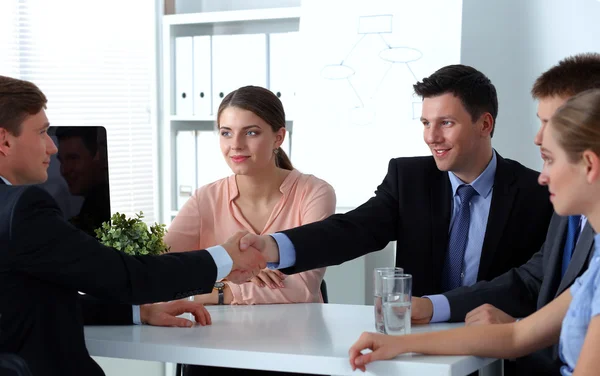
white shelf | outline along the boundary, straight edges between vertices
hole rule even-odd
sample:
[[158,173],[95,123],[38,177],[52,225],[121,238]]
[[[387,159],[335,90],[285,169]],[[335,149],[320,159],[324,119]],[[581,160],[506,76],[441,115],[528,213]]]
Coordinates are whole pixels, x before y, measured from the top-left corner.
[[164,26],[175,25],[204,24],[209,24],[229,22],[254,21],[259,21],[281,19],[300,19],[300,7],[284,7],[282,8],[254,9],[248,10],[240,10],[216,12],[193,13],[183,14],[167,15],[163,17]]
[[198,116],[188,115],[190,116],[182,115],[173,115],[169,117],[170,122],[171,121],[176,121],[197,122],[215,122],[215,118],[211,116]]
[[[175,91],[175,50],[176,38],[185,37],[245,34],[270,34],[298,32],[301,12],[301,7],[280,7],[277,0],[270,0],[271,8],[189,13],[162,16],[162,51],[161,66],[162,114],[162,121],[159,126],[160,176],[159,182],[161,194],[160,201],[162,223],[170,223],[173,216],[177,214],[178,197],[176,149],[177,145],[176,139],[179,132],[195,131],[202,132],[215,131],[216,115],[192,115],[192,111],[181,111],[177,114]],[[286,127],[290,133],[293,128],[293,119],[287,118]],[[249,6],[242,0],[238,0],[244,6]],[[293,5],[299,4],[299,0]]]

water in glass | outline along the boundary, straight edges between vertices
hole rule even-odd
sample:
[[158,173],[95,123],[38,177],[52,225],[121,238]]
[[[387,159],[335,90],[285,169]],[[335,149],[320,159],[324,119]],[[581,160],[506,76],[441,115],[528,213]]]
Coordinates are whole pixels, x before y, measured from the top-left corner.
[[411,328],[411,302],[403,298],[395,297],[389,297],[383,304],[383,308],[385,311],[384,317],[385,333],[391,335],[399,335],[410,334]]
[[375,321],[376,331],[380,333],[385,333],[385,328],[383,316],[382,305],[382,299],[381,295],[376,295],[375,294],[374,299]]
[[382,275],[397,273],[403,273],[403,269],[399,267],[380,267],[374,269],[374,305],[375,327],[377,332],[381,333],[385,333],[385,327],[383,318],[382,303],[382,283],[381,279]]

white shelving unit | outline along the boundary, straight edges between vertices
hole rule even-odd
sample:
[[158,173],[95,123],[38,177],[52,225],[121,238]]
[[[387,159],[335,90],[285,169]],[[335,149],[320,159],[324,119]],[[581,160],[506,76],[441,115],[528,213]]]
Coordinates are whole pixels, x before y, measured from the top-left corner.
[[[159,169],[160,211],[160,222],[168,224],[177,213],[179,196],[177,171],[178,163],[176,156],[177,134],[183,131],[210,132],[215,130],[215,109],[218,105],[217,101],[226,93],[221,92],[217,93],[213,85],[214,62],[211,66],[211,79],[210,98],[203,96],[204,100],[212,103],[210,114],[204,113],[200,115],[176,113],[176,97],[181,94],[176,92],[176,38],[189,37],[210,36],[211,42],[217,37],[230,35],[251,34],[267,34],[297,32],[299,28],[300,14],[300,7],[239,10],[168,15],[163,16],[162,25],[161,90],[161,122],[159,126],[159,138],[158,143],[160,159]],[[266,69],[269,69],[269,38],[266,38]],[[288,132],[292,133],[293,123],[289,117],[286,126]],[[270,82],[268,72],[266,81],[268,89]],[[245,56],[239,56],[242,62]]]
[[254,21],[282,20],[286,19],[299,20],[300,11],[300,7],[286,7],[284,8],[256,9],[242,10],[235,10],[216,12],[177,14],[164,16],[163,25],[183,25],[214,24],[221,23],[242,22],[246,23]]

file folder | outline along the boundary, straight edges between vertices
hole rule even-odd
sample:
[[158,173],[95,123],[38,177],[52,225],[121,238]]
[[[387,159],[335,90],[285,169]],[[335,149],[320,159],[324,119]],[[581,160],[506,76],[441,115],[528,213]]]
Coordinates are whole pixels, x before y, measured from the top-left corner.
[[210,117],[212,113],[211,78],[211,36],[194,36],[193,41],[193,113],[195,117],[204,118]]
[[275,33],[269,34],[269,58],[270,80],[269,89],[279,97],[282,102],[288,120],[293,119],[294,114],[295,90],[297,86],[296,78],[299,72],[298,67],[298,55],[299,47],[298,42],[299,40],[297,32],[289,32],[287,33]]
[[213,107],[214,114],[216,114],[219,106],[224,97],[232,91],[237,89],[242,86],[253,85],[267,87],[267,67],[266,34],[240,34],[238,35],[216,35],[212,37]]
[[176,135],[176,156],[177,186],[177,206],[178,210],[181,209],[197,188],[196,179],[197,164],[196,153],[196,144],[195,131],[179,131]]
[[181,116],[193,116],[193,41],[192,37],[177,37],[175,41],[175,114]]

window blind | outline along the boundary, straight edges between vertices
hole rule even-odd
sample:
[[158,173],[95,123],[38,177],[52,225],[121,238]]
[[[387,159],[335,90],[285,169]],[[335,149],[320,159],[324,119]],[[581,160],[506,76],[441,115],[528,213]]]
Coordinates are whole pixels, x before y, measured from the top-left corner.
[[0,74],[31,81],[40,87],[49,99],[47,112],[51,125],[66,126],[104,126],[107,130],[111,200],[111,210],[129,215],[140,211],[144,212],[146,222],[154,222],[158,217],[155,206],[155,134],[156,122],[153,112],[153,82],[155,78],[155,2],[147,0],[104,0],[100,1],[64,0],[1,0],[0,8]]

